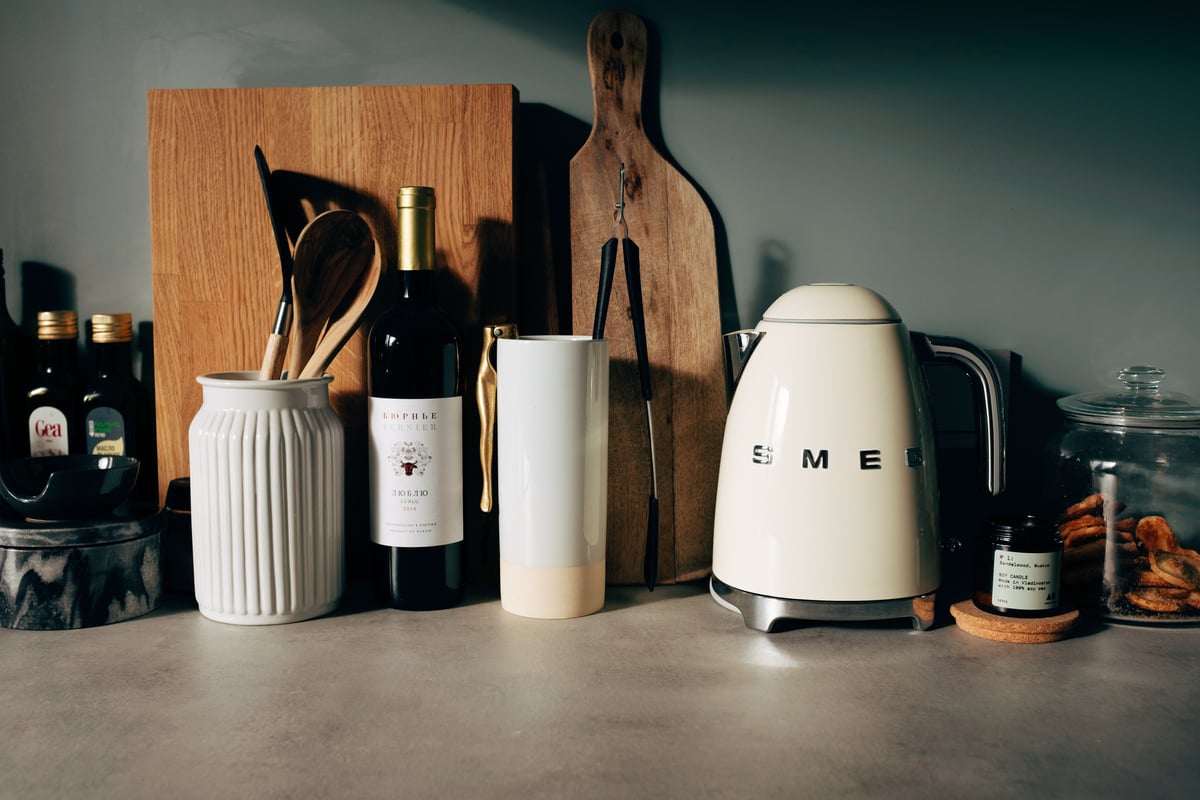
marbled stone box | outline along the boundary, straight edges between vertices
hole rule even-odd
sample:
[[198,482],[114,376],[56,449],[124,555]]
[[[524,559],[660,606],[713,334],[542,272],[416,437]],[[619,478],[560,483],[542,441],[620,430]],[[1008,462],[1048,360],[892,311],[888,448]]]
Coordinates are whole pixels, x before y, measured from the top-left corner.
[[0,626],[19,629],[50,630],[98,626],[140,616],[156,608],[161,594],[160,545],[163,512],[151,509],[142,513],[126,512],[102,520],[49,523],[0,518]]

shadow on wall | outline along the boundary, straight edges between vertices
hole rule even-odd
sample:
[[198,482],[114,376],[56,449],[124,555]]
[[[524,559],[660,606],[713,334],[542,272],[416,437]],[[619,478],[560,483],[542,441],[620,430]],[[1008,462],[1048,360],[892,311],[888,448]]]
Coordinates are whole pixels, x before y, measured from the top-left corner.
[[[793,287],[791,276],[798,272],[794,266],[794,257],[790,248],[783,242],[771,240],[763,242],[760,249],[758,282],[754,294],[754,307],[764,311],[780,296]],[[752,328],[758,320],[742,320],[742,327]]]
[[21,326],[31,341],[36,339],[37,323],[37,313],[41,311],[58,310],[71,310],[76,308],[76,280],[73,274],[63,268],[40,262],[26,261],[21,264]]
[[688,180],[697,191],[711,216],[713,229],[717,275],[719,311],[722,332],[739,328],[738,312],[728,234],[723,218],[709,192],[694,179],[691,173],[672,156],[666,142],[661,121],[661,97],[663,38],[660,28],[653,19],[643,17],[647,32],[647,57],[643,88],[642,108],[643,114],[642,124],[648,140],[665,160]]
[[[722,147],[718,134],[680,129],[669,116],[701,96],[721,97],[752,89],[749,107],[760,112],[770,103],[772,127],[788,138],[778,154],[815,163],[825,155],[802,144],[838,144],[839,134],[852,138],[831,160],[858,152],[887,152],[883,163],[934,165],[924,173],[964,193],[960,204],[938,192],[939,185],[922,186],[912,208],[946,203],[959,226],[942,237],[935,228],[890,233],[903,243],[908,235],[933,236],[945,252],[1005,244],[997,216],[1011,213],[999,193],[976,189],[999,175],[1011,174],[1012,184],[1001,187],[1017,199],[1032,197],[1087,226],[1097,217],[1117,223],[1105,236],[1120,237],[1122,220],[1146,229],[1185,229],[1195,193],[1195,104],[1185,103],[1200,64],[1200,50],[1190,45],[1200,28],[1200,4],[1098,1],[1081,13],[1078,3],[1055,0],[1037,4],[1004,2],[898,4],[873,0],[845,3],[754,4],[733,9],[703,0],[688,5],[649,0],[634,7],[647,24],[650,46],[645,98],[647,134],[666,156],[669,142]],[[452,0],[456,5],[546,43],[577,59],[584,56],[587,26],[599,6],[548,3],[543,0]],[[754,319],[737,320],[737,309],[764,309],[778,292],[772,286],[735,304],[722,216],[711,204],[717,236],[724,329],[752,324]],[[808,169],[793,190],[801,210],[819,210],[826,192],[853,211],[870,192],[828,186],[825,173]],[[1038,217],[1012,213],[1015,221],[1034,226],[1032,233],[1069,252],[1052,256],[1061,269],[1086,269],[1100,247],[1037,229]],[[720,153],[720,158],[748,158],[752,177],[772,176],[753,152]],[[805,116],[834,97],[842,114],[829,121]],[[753,292],[755,265],[739,263],[740,293]],[[1020,256],[1048,256],[1036,242],[1013,250]],[[994,252],[974,260],[980,270],[1005,261]],[[1032,364],[1055,360],[1024,343]],[[883,202],[901,176],[883,174]],[[739,187],[703,186],[718,197],[731,196]],[[1036,264],[1016,268],[1026,280],[1040,277]],[[1068,292],[1059,275],[1049,281],[1051,289]],[[726,207],[728,223],[738,225],[734,207]],[[865,280],[884,268],[866,265]],[[864,123],[882,119],[888,124],[876,129]],[[766,185],[763,193],[770,198],[780,189]],[[977,169],[979,181],[960,180]],[[699,173],[706,164],[683,164]],[[872,205],[863,215],[883,213]],[[841,205],[823,207],[833,215]]]
[[586,143],[591,125],[551,106],[535,103],[521,103],[518,108],[517,203],[520,212],[517,216],[518,258],[522,280],[517,287],[518,322],[522,333],[570,334],[572,300],[569,169],[570,158]]
[[[1093,0],[1083,12],[1075,0],[1046,0],[1036,3],[989,0],[967,3],[944,0],[917,4],[872,0],[836,3],[744,3],[734,7],[711,0],[693,0],[685,6],[673,0],[643,0],[629,10],[661,29],[668,44],[672,83],[716,89],[744,86],[748,80],[759,86],[792,85],[799,79],[821,74],[853,79],[858,73],[877,77],[881,66],[893,67],[899,79],[908,71],[945,67],[957,61],[1019,57],[1059,63],[1083,54],[1110,55],[1113,49],[1169,58],[1175,53],[1194,64],[1196,49],[1190,46],[1200,14],[1196,4],[1153,0],[1137,3],[1126,0]],[[545,0],[451,0],[456,6],[534,36],[568,54],[583,54],[589,20],[607,9],[604,5],[552,2]],[[657,37],[651,45],[661,51]],[[1190,77],[1180,73],[1181,84]]]

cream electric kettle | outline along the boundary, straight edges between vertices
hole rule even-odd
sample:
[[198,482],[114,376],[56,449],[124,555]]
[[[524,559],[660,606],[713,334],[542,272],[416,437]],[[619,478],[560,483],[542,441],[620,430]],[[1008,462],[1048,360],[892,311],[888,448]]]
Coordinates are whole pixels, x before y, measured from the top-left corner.
[[711,593],[719,604],[741,613],[748,627],[768,632],[781,619],[848,621],[911,617],[914,627],[925,630],[934,622],[934,596],[940,582],[938,507],[934,430],[922,362],[950,358],[972,376],[982,413],[986,487],[997,495],[1004,483],[1004,422],[1000,380],[993,363],[983,351],[964,341],[910,333],[893,306],[870,289],[846,284],[814,284],[791,289],[770,305],[756,329],[726,335],[727,365],[734,388],[723,441],[715,513]]

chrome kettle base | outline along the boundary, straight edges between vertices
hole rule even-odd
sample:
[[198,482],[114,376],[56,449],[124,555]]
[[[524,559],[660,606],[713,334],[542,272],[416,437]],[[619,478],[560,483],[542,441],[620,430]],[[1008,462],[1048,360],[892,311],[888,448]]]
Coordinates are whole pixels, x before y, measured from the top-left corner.
[[910,618],[915,629],[923,631],[929,629],[934,622],[935,592],[914,597],[879,601],[845,602],[796,600],[778,598],[751,593],[729,586],[713,575],[710,579],[710,592],[716,602],[727,609],[741,613],[747,627],[769,633],[780,620],[796,620],[846,622]]

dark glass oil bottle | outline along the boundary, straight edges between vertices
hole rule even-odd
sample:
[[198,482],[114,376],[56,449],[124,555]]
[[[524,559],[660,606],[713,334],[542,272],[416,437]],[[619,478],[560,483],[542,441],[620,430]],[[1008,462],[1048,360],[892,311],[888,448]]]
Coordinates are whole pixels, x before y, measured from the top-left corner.
[[135,390],[132,372],[132,316],[127,313],[93,315],[91,336],[94,365],[83,389],[81,408],[85,453],[94,455],[138,456],[138,435],[135,409]]
[[82,432],[78,418],[78,321],[75,311],[45,311],[37,313],[37,354],[36,365],[25,399],[25,416],[30,456],[64,455],[82,452]]
[[436,306],[434,294],[435,273],[434,194],[430,187],[403,187],[398,193],[398,294],[395,304],[378,318],[370,333],[368,347],[368,403],[371,498],[371,539],[379,545],[386,598],[390,607],[417,610],[444,608],[457,604],[463,596],[462,563],[463,516],[462,459],[462,405],[458,331],[449,317]]

